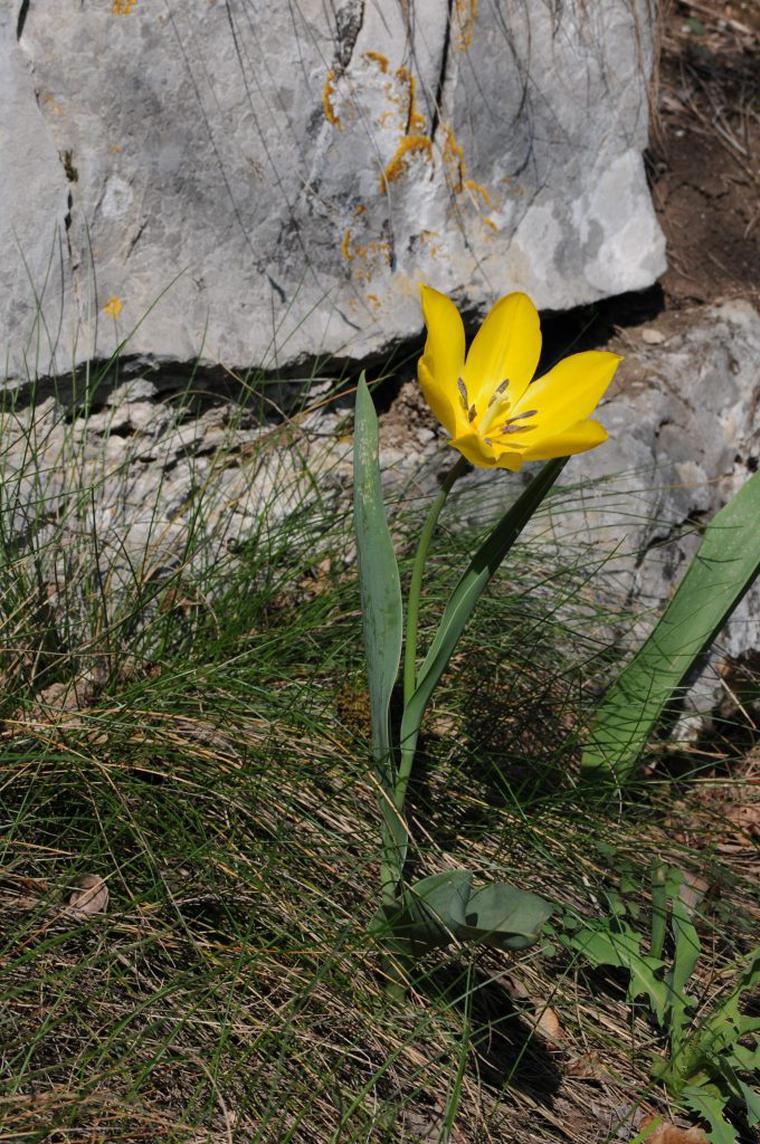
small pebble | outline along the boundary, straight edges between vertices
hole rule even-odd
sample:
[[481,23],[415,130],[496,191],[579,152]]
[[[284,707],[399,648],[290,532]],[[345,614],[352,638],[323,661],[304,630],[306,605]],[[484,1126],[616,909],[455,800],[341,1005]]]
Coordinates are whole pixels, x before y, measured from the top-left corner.
[[666,337],[660,330],[653,328],[645,328],[641,333],[641,338],[647,345],[659,345],[665,342]]

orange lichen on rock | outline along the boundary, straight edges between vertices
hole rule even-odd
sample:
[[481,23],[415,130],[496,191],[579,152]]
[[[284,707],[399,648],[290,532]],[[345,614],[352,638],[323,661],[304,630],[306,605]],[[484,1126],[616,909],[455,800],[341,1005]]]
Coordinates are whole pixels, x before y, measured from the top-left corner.
[[335,82],[336,76],[334,70],[330,69],[327,73],[323,87],[322,100],[324,115],[327,121],[339,130],[342,130],[342,124],[333,106],[332,100],[335,93]]
[[137,0],[113,0],[112,7],[112,14],[118,16],[128,15],[137,4]]
[[343,258],[348,261],[352,260],[354,256],[351,250],[351,238],[352,234],[351,230],[347,228],[344,233],[340,248]]
[[390,243],[386,240],[373,240],[364,245],[353,243],[350,260],[353,264],[351,270],[351,279],[357,283],[369,283],[381,269],[386,270],[390,263],[391,251]]
[[373,50],[368,50],[363,53],[363,58],[376,64],[384,74],[387,74],[389,69],[389,59],[381,53]]
[[455,42],[456,49],[460,51],[467,51],[472,44],[477,14],[477,6],[478,0],[455,0],[455,9],[458,32]]
[[456,141],[451,125],[446,125],[442,153],[444,163],[453,173],[452,185],[453,192],[457,194],[461,192],[464,186],[465,166],[462,146]]
[[469,178],[464,180],[463,186],[474,194],[479,195],[487,206],[491,206],[492,202],[491,195],[486,187]]
[[416,99],[416,80],[413,74],[405,66],[397,68],[396,77],[401,84],[407,88],[406,108],[404,130],[407,135],[419,134],[421,128],[425,126],[425,117],[417,110]]
[[422,154],[428,159],[432,159],[432,144],[429,136],[417,135],[407,135],[402,138],[393,156],[380,176],[380,188],[383,193],[387,193],[389,184],[397,180],[407,168],[410,155]]

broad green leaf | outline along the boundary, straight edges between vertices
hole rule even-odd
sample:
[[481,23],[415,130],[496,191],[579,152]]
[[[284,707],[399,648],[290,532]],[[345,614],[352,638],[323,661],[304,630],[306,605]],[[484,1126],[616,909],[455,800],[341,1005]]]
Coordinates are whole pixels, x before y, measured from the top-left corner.
[[379,797],[386,837],[394,853],[393,865],[400,876],[406,851],[407,837],[405,828],[393,804],[394,768],[390,720],[390,702],[400,663],[403,617],[400,578],[383,502],[380,470],[377,415],[363,373],[357,387],[354,436],[354,519],[360,579],[364,637],[371,711],[372,751],[380,784],[386,797]]
[[405,708],[401,728],[401,744],[403,750],[413,752],[424,713],[433,691],[445,669],[482,593],[508,553],[520,533],[534,514],[566,464],[566,457],[547,462],[497,524],[475,554],[448,601],[433,641],[419,671],[417,688]]
[[497,882],[488,885],[472,894],[467,904],[462,936],[502,950],[517,950],[526,948],[535,943],[544,924],[552,914],[552,908],[543,898],[530,892],[523,891],[507,883]]
[[703,1086],[688,1086],[681,1092],[681,1098],[688,1107],[709,1123],[711,1144],[737,1144],[738,1137],[736,1132],[723,1115],[726,1102],[715,1086]]
[[612,775],[620,785],[628,780],[666,703],[674,696],[696,659],[708,648],[760,571],[760,473],[754,474],[709,524],[700,546],[678,588],[649,637],[607,693],[595,717],[581,764],[585,777],[591,779]]
[[394,934],[418,946],[429,948],[448,945],[452,940],[457,938],[464,923],[464,916],[471,889],[472,874],[465,870],[453,870],[424,878],[413,885],[405,888],[404,895],[396,914],[388,919],[391,923]]
[[410,943],[419,951],[450,944],[453,940],[479,943],[505,950],[523,949],[537,941],[542,926],[552,912],[551,906],[540,897],[505,883],[493,883],[473,892],[471,872],[459,869],[428,877],[407,888],[395,911],[386,905],[382,912],[384,923],[376,920],[372,928],[379,933],[383,924],[397,937]]

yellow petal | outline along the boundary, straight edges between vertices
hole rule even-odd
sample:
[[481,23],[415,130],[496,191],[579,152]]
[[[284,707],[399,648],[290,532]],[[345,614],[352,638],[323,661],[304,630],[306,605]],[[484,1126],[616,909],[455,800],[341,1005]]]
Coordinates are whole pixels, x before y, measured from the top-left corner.
[[453,438],[450,443],[456,449],[472,464],[477,467],[492,468],[496,465],[493,449],[489,448],[475,431],[466,430]]
[[559,433],[585,419],[593,412],[609,385],[622,358],[616,354],[604,351],[589,351],[570,356],[557,364],[548,373],[528,387],[519,404],[510,411],[511,417],[529,409],[537,409],[535,423],[543,438],[548,434]]
[[496,463],[496,467],[506,469],[515,472],[520,471],[524,462],[525,457],[513,452],[508,452],[498,456]]
[[484,412],[485,406],[499,384],[509,379],[509,387],[506,395],[513,404],[518,401],[534,375],[541,352],[541,334],[537,310],[526,294],[517,292],[501,298],[489,312],[473,341],[468,353],[463,377],[467,387],[469,400],[477,405],[480,415]]
[[603,425],[592,419],[579,421],[560,432],[538,439],[533,447],[527,449],[522,455],[524,460],[544,460],[572,455],[590,450],[607,440],[608,434]]
[[435,416],[448,432],[453,435],[457,432],[458,423],[466,423],[466,415],[461,407],[457,384],[464,367],[465,338],[462,320],[456,307],[448,297],[423,284],[420,288],[423,313],[428,335],[423,356],[418,363],[418,379],[426,400]]

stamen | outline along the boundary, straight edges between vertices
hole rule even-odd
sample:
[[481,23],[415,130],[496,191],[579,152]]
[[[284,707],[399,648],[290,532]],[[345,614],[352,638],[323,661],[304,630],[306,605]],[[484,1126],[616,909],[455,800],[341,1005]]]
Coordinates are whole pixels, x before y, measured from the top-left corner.
[[472,404],[468,411],[468,420],[471,424],[477,416],[477,410],[475,404]]
[[469,403],[466,386],[461,376],[457,381],[457,387],[460,395],[461,405],[465,412],[467,412],[469,407]]
[[517,432],[526,431],[534,428],[537,426],[531,426],[516,424],[515,423],[535,416],[538,411],[534,409],[523,412],[512,417],[508,418],[499,431],[503,434],[509,434]]
[[509,379],[504,379],[499,385],[494,392],[489,400],[487,408],[490,408],[506,390],[509,384]]

